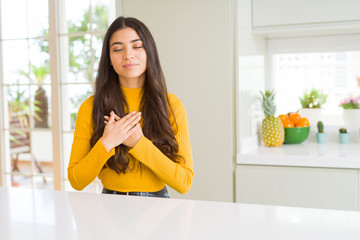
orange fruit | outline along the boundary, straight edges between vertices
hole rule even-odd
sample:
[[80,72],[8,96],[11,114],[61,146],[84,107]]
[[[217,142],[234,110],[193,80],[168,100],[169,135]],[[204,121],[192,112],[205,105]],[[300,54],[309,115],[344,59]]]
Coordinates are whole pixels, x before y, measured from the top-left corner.
[[294,113],[290,114],[289,118],[291,122],[293,122],[295,124],[299,123],[301,119],[301,117],[299,113]]
[[284,121],[282,122],[284,127],[287,128],[293,128],[294,127],[294,123],[289,120],[288,121]]
[[289,121],[289,119],[288,115],[281,114],[283,115],[279,115],[278,117],[278,119],[279,117],[282,122],[285,121]]
[[299,123],[297,124],[301,124],[305,126],[306,127],[310,126],[310,122],[309,121],[306,117],[302,117]]
[[303,122],[300,122],[296,124],[295,123],[295,127],[308,127],[308,125],[307,124]]

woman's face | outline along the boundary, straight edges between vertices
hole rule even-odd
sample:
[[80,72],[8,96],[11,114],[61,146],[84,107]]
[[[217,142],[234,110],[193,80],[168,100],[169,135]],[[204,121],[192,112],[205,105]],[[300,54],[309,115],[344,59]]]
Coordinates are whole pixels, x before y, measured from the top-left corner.
[[121,85],[125,87],[135,88],[136,87],[142,87],[145,79],[145,74],[147,67],[147,56],[144,48],[143,47],[143,43],[135,30],[128,27],[123,29],[116,31],[112,36],[110,40],[110,57],[111,63],[116,73],[118,74]]

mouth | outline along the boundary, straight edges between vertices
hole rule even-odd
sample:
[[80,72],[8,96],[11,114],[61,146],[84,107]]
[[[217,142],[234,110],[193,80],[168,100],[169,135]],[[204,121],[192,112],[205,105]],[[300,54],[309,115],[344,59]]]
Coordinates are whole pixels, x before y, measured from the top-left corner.
[[138,64],[126,64],[122,66],[126,69],[131,69],[135,68]]

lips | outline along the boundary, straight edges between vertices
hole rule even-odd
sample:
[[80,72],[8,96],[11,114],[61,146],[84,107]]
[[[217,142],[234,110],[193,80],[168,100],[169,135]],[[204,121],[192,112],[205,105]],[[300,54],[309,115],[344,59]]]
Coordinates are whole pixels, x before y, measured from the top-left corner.
[[126,69],[131,69],[135,68],[138,64],[126,64],[122,66]]

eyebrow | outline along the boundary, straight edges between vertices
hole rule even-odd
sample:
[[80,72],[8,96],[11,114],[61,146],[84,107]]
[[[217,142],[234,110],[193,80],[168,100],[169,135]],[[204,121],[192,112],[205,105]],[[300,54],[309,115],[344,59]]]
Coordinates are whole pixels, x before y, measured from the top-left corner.
[[[111,44],[111,47],[116,44],[123,45],[123,42],[115,42]],[[142,40],[140,39],[133,39],[135,40],[131,40],[130,43],[132,43],[137,42]]]

